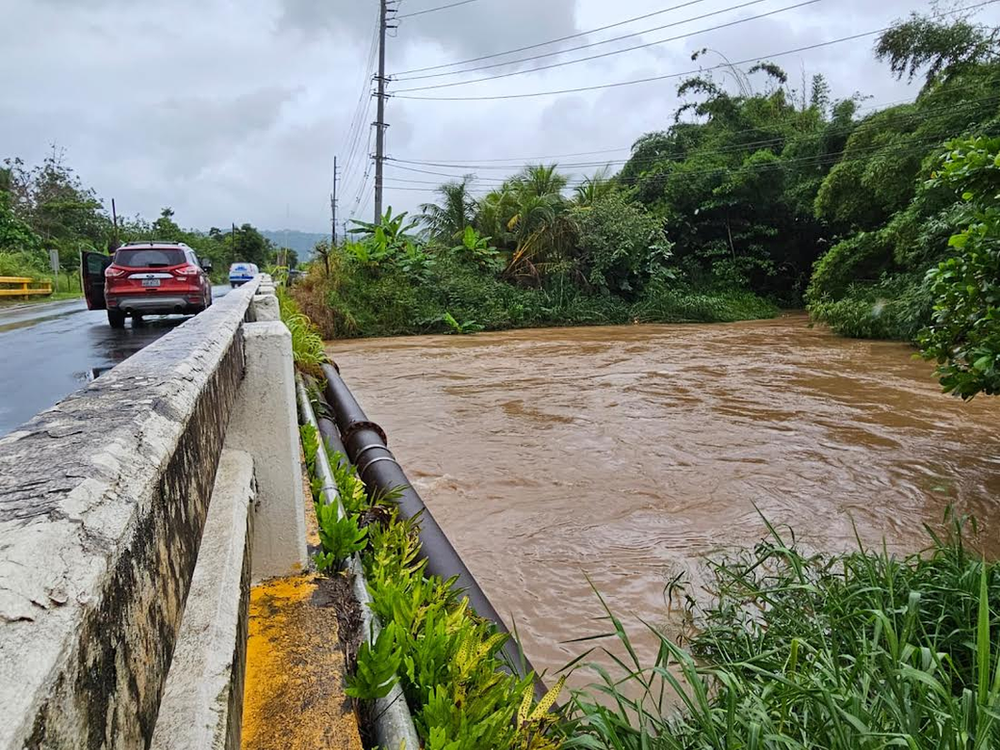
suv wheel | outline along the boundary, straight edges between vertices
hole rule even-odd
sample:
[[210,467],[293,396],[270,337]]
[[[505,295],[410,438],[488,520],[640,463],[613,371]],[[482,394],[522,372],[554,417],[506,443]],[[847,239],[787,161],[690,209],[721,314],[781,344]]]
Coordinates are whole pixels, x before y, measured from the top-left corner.
[[119,310],[108,310],[107,314],[109,325],[114,329],[121,329],[125,327],[126,314]]

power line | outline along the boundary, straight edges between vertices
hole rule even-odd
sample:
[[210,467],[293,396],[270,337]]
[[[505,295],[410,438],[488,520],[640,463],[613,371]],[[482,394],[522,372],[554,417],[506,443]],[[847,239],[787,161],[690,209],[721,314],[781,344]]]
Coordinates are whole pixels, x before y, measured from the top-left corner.
[[[600,155],[633,150],[635,143],[630,145],[582,152],[557,154],[496,158],[452,159],[437,158],[413,159],[392,159],[397,162],[422,166],[436,166],[444,168],[468,169],[470,164],[498,164],[502,166],[482,166],[481,169],[500,169],[507,168],[516,169],[531,162],[544,162],[566,158]],[[917,100],[910,98],[881,102],[873,102],[857,107],[856,112],[872,110],[885,110],[891,107],[904,104],[914,104]],[[1000,85],[1000,77],[996,80],[958,86],[949,86],[944,92],[951,94],[967,90],[986,88],[991,85]],[[918,113],[895,113],[895,117],[908,117],[921,116],[940,111],[952,111],[956,105],[950,104],[924,110]],[[782,136],[766,141],[735,144],[725,150],[738,150],[762,143],[779,141],[787,136]],[[730,132],[727,136],[732,137],[759,132],[766,128],[756,127]],[[964,101],[973,103],[992,101],[994,97],[983,97]],[[590,164],[605,164],[622,163],[631,159],[626,160],[615,159],[604,162],[593,162]],[[825,135],[837,131],[825,130]]]
[[[369,120],[372,104],[372,100],[369,86],[374,70],[377,49],[379,26],[377,21],[374,28],[367,57],[367,61],[361,79],[361,91],[346,141],[347,145],[346,159],[342,181],[347,195],[350,185],[360,172],[360,163],[356,161],[358,149],[363,143],[364,123]],[[369,94],[366,104],[365,93]]]
[[[840,151],[790,159],[764,164],[742,165],[734,167],[723,166],[694,170],[686,170],[676,176],[685,177],[722,172],[726,173],[739,172],[764,172],[784,169],[793,164],[807,167],[833,165],[840,163],[851,163],[867,160],[875,153],[887,147],[881,144],[857,149],[850,149],[853,157],[840,159],[850,150],[846,149]],[[929,147],[942,145],[940,137],[919,139],[894,152],[898,155],[907,155],[925,153]],[[431,188],[409,188],[397,187],[396,190],[405,190],[425,192],[436,192]],[[575,187],[586,183],[585,179],[577,185],[567,184],[567,187]]]
[[[572,52],[617,42],[670,28],[759,4],[768,0],[748,0],[739,4],[678,21],[616,37],[570,48],[463,70],[417,76],[406,78],[393,78],[397,81],[404,82],[452,76],[509,66],[562,55]],[[491,77],[485,77],[464,83],[473,83],[513,75],[524,74],[599,58],[665,43],[696,34],[763,17],[780,11],[773,11],[768,14],[739,20],[735,22],[683,35],[603,54],[548,66]],[[425,90],[422,88],[400,89],[406,91]],[[452,83],[441,86],[453,85],[463,85],[463,83]]]
[[[822,0],[804,0],[795,4],[760,14],[705,28],[695,31],[627,48],[533,68],[494,75],[471,80],[400,89],[400,93],[448,88],[468,85],[539,72],[609,57],[655,46],[742,24],[817,3]],[[728,10],[758,3],[765,0],[750,0],[741,5],[726,9]]]
[[[613,83],[546,91],[504,95],[447,97],[443,96],[398,96],[398,98],[408,100],[445,101],[489,101],[523,99],[609,89],[654,82],[698,74],[718,69],[758,62],[764,59],[771,59],[786,56],[872,36],[889,30],[891,26],[860,33],[776,53],[749,58],[733,63],[722,63],[715,66]],[[979,4],[965,8],[967,10],[991,4],[998,0],[987,0]]]
[[399,19],[404,19],[423,15],[445,10],[469,4],[479,0],[461,0],[459,1],[444,5],[410,13],[398,16]]
[[[795,139],[800,143],[848,134],[858,127],[858,122],[843,127],[828,128],[816,133],[783,135],[772,138],[747,142],[716,149],[697,149],[696,153],[700,156],[725,155],[746,150],[760,150],[773,145],[780,145]],[[398,169],[458,179],[473,170],[490,169],[518,171],[525,165],[512,165],[448,164],[400,159],[395,159],[393,165]],[[976,98],[963,103],[953,103],[918,112],[904,113],[892,113],[897,126],[908,121],[922,123],[950,116],[962,107],[969,109],[977,105],[984,107],[1000,103],[1000,95]],[[562,168],[572,169],[609,167],[629,163],[640,166],[657,163],[682,162],[692,154],[666,155],[658,154],[640,159],[634,156],[624,160],[560,164]],[[436,167],[446,169],[463,170],[463,174],[432,171],[399,165],[401,164]],[[730,136],[756,132],[758,128],[732,132]],[[472,174],[476,179],[504,182],[499,178],[482,178]],[[544,161],[555,157],[539,157]]]
[[[534,161],[541,161],[553,159],[579,157],[631,150],[632,146],[625,146],[615,148],[573,153],[542,156],[516,157],[485,159],[476,159],[475,162],[490,163],[510,162],[522,164]],[[409,163],[437,164],[438,163],[460,165],[470,160],[426,159],[417,161],[397,160]]]
[[556,44],[625,25],[703,2],[706,0],[689,0],[683,3],[601,27],[547,41],[521,47],[503,52],[491,54],[465,60],[403,71],[396,75],[400,76],[458,66],[495,58]]

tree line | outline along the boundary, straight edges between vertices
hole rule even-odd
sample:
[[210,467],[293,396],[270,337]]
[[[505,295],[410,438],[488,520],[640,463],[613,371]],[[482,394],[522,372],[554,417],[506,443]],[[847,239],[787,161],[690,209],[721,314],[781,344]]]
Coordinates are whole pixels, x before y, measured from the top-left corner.
[[[726,65],[682,81],[678,89],[682,101],[667,128],[640,136],[628,160],[615,174],[605,169],[573,186],[557,164],[531,164],[477,198],[475,177],[457,178],[440,186],[415,220],[390,214],[378,226],[357,222],[352,237],[333,252],[321,245],[324,272],[306,287],[317,291],[301,298],[330,335],[367,335],[446,330],[468,318],[470,328],[638,320],[721,320],[768,314],[780,307],[807,307],[813,316],[844,335],[914,340],[933,317],[934,298],[928,272],[950,255],[949,237],[961,228],[968,214],[963,195],[932,177],[954,139],[1000,133],[998,30],[961,16],[912,15],[878,36],[873,53],[899,78],[921,83],[913,102],[877,108],[861,94],[834,100],[828,80],[821,73],[795,88],[783,68],[765,61],[745,70]],[[700,49],[695,60],[715,53]]]
[[48,250],[58,250],[61,269],[71,272],[78,270],[81,251],[111,253],[124,242],[148,240],[183,242],[192,247],[201,258],[209,259],[215,267],[214,275],[222,277],[232,262],[243,261],[263,266],[277,262],[294,267],[298,260],[295,251],[277,247],[249,223],[222,229],[214,227],[205,232],[182,229],[175,221],[173,209],[164,208],[157,219],[149,221],[139,216],[114,217],[92,188],[87,187],[65,160],[61,151],[54,147],[41,164],[30,168],[17,158],[7,158],[0,167],[0,275],[24,275],[46,279],[51,272]]

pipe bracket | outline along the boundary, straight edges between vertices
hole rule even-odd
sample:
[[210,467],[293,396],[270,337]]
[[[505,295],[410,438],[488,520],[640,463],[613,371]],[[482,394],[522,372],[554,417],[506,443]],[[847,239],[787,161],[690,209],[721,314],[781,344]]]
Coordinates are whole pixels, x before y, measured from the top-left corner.
[[351,437],[356,433],[363,430],[371,430],[377,433],[386,447],[387,445],[387,436],[383,429],[376,423],[368,421],[358,421],[350,424],[343,430],[341,430],[341,438],[345,446]]

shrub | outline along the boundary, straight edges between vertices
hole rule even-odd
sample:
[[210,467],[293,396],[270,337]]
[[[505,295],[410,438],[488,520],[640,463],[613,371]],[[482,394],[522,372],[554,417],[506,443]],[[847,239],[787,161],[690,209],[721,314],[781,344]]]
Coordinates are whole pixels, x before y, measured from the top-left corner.
[[933,181],[960,191],[965,202],[964,230],[952,236],[949,242],[953,255],[930,272],[928,277],[934,299],[934,311],[931,325],[919,338],[926,358],[938,361],[937,371],[944,390],[968,399],[981,392],[991,395],[1000,394],[1000,138],[979,138],[949,143],[951,150],[942,161],[941,171]]
[[578,209],[573,213],[578,226],[580,242],[578,250],[588,282],[596,288],[630,296],[639,291],[652,272],[669,256],[671,246],[663,232],[661,219],[647,213],[641,205],[626,199],[621,193],[613,192],[599,198],[590,206]]
[[[557,718],[548,712],[564,684],[561,679],[532,711],[534,674],[521,679],[510,674],[501,650],[508,637],[470,611],[467,598],[454,587],[454,581],[426,575],[426,561],[420,559],[419,519],[402,520],[391,498],[370,497],[356,471],[339,454],[328,456],[346,515],[338,519],[338,507],[325,505],[314,490],[320,522],[322,551],[317,560],[325,570],[348,555],[363,550],[361,560],[369,586],[372,610],[384,626],[374,644],[362,644],[353,673],[347,677],[348,695],[363,701],[387,696],[398,681],[426,747],[441,750],[478,750],[485,748],[520,750],[557,750],[559,743],[550,736]],[[314,454],[306,463],[314,468],[320,445],[313,430],[302,430],[303,446]]]
[[849,286],[844,296],[837,301],[812,303],[808,308],[814,319],[828,325],[838,335],[867,339],[887,339],[913,342],[930,319],[932,307],[932,296],[926,283],[918,275],[900,275],[887,278],[877,284],[856,284]]
[[811,280],[805,296],[807,303],[812,304],[840,298],[851,284],[864,279],[878,279],[881,274],[892,263],[892,247],[882,231],[874,232],[861,232],[837,243],[816,262]]
[[632,308],[632,318],[638,322],[677,323],[686,322],[708,323],[770,318],[778,314],[778,309],[774,304],[748,291],[738,290],[695,291],[671,287],[662,282],[654,282]]

